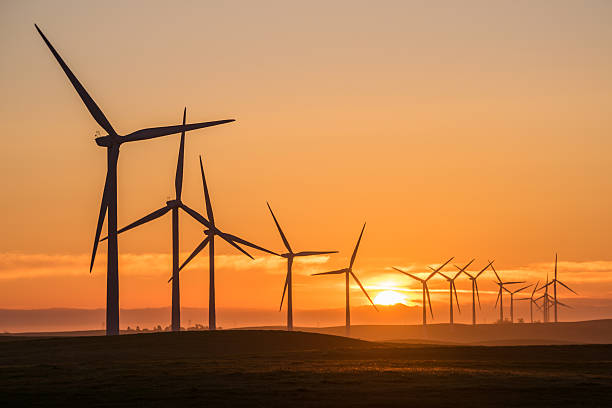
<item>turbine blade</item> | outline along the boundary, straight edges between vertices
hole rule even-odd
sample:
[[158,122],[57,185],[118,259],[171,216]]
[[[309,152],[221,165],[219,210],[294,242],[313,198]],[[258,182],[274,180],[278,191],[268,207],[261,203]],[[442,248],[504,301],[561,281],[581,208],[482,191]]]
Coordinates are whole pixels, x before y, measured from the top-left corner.
[[179,205],[181,209],[182,209],[187,213],[193,218],[209,229],[213,228],[209,221],[207,220],[201,215],[194,210],[182,203],[179,204]]
[[280,305],[279,310],[280,312],[282,309],[282,307],[285,295],[288,285],[289,274],[287,272],[282,296]]
[[493,263],[491,260],[490,265],[491,267],[494,272],[495,275],[498,280],[498,282],[502,282],[499,276],[496,271],[494,266],[491,264]]
[[450,281],[452,279],[441,272],[436,272],[440,275],[446,279]]
[[556,302],[561,306],[572,309],[574,308],[570,306],[559,301]]
[[440,270],[444,268],[454,257],[452,257],[440,266],[438,268],[434,269],[430,267],[433,271],[425,280],[426,281],[427,281],[437,274],[435,273],[440,273]]
[[525,283],[525,281],[510,281],[506,282],[502,282],[503,285],[514,284]]
[[36,29],[54,56],[85,105],[92,116],[101,127],[110,135],[116,135],[116,133],[111,125],[101,110],[82,85],[63,60],[59,54],[48,40],[39,27],[35,24]]
[[303,251],[295,254],[293,255],[298,256],[305,256],[322,255],[329,254],[338,253],[338,251]]
[[569,290],[573,293],[577,295],[578,295],[575,291],[570,288],[565,284],[562,282],[557,280],[558,283],[563,286],[567,289]]
[[477,278],[483,273],[491,266],[491,268],[494,261],[489,261],[489,263],[474,277]]
[[210,198],[205,177],[202,161],[202,158],[200,154],[199,159],[200,167],[203,186],[203,189],[205,197],[205,202],[206,210],[209,222],[213,225],[215,225],[213,212],[212,208],[212,204]]
[[455,280],[463,273],[467,274],[468,273],[463,270],[461,270],[457,272],[451,280]]
[[108,185],[108,172],[107,174],[105,184],[102,197],[96,229],[90,265],[90,274],[92,271],[93,267],[98,245],[108,205],[108,199],[107,195]]
[[196,256],[205,248],[208,243],[211,237],[207,236],[194,250],[179,268],[179,272],[180,271]]
[[340,274],[345,273],[347,272],[347,268],[343,268],[345,269],[336,270],[325,272],[311,274],[311,276],[324,275]]
[[193,130],[229,123],[234,121],[234,119],[229,119],[227,120],[222,120],[189,124],[182,125],[148,128],[136,131],[125,136],[121,139],[125,142],[137,141],[150,139]]
[[498,304],[501,294],[502,296],[502,286],[500,286],[500,287],[496,301],[495,306],[496,309]]
[[476,259],[472,259],[471,261],[462,268],[461,267],[460,272],[464,272],[475,260]]
[[529,284],[531,285],[528,285],[517,290],[516,290],[513,292],[511,293],[516,293],[521,292],[521,291],[530,287],[534,285],[533,284]]
[[373,305],[376,311],[378,311],[377,307],[376,306],[363,286],[355,274],[351,271],[349,271],[349,272],[357,283],[372,305]]
[[349,269],[351,269],[354,263],[357,253],[362,237],[366,224],[367,223],[364,223],[356,245],[350,260]]
[[[450,262],[455,258],[453,257],[451,257],[443,264],[434,270],[434,272],[438,272],[442,269]],[[433,275],[434,274],[430,275],[433,276]]]
[[536,292],[538,292],[543,289],[547,288],[548,286],[552,284],[552,282],[549,282],[539,287]]
[[481,305],[479,296],[479,292],[477,284],[477,281],[476,280],[474,281],[475,285],[475,290],[478,302],[479,308],[480,309],[481,309]]
[[395,267],[391,267],[394,269],[399,272],[411,277],[412,278],[421,282],[425,281],[424,280],[416,276],[402,270]]
[[538,290],[539,280],[538,280],[532,292],[531,297],[532,299],[534,295],[537,290]]
[[219,233],[233,241],[260,251],[268,253],[274,255],[279,256],[279,254],[252,243],[234,235],[227,233],[222,233],[218,230]]
[[[179,150],[178,156],[176,173],[175,180],[175,196],[177,200],[181,201],[183,178],[184,156],[185,134],[184,130],[181,134]],[[185,125],[186,117],[186,108],[185,106],[183,117],[183,126]]]
[[226,234],[219,231],[217,231],[217,234],[223,239],[235,248],[247,256],[252,259],[255,259],[248,252],[238,245],[228,236],[230,234]]
[[555,253],[555,261],[554,276],[555,281],[557,278],[557,253]]
[[[169,212],[171,208],[166,206],[154,211],[138,220],[122,228],[117,231],[117,234],[124,232],[146,223],[154,220],[164,215]],[[100,240],[101,241],[108,240],[108,235]]]
[[460,306],[458,301],[458,297],[456,287],[454,281],[452,281],[452,285],[456,301],[457,306],[459,313],[461,313]]
[[283,242],[287,250],[291,253],[293,252],[287,239],[279,223],[268,202],[266,203],[273,218],[277,228],[279,232]]
[[[428,287],[426,283],[425,282],[425,287],[427,299],[429,305],[430,313],[433,320],[434,314],[433,316],[433,311],[431,303],[430,295]],[[423,307],[425,307],[424,305]]]

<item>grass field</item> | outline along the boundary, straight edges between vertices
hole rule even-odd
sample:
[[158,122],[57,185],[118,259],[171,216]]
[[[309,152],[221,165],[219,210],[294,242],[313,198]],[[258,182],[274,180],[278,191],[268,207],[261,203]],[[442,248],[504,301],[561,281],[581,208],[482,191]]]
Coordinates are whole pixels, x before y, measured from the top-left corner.
[[429,346],[371,343],[353,339],[311,333],[237,330],[231,331],[142,334],[113,337],[64,337],[58,338],[0,337],[0,395],[4,406],[190,406],[278,406],[291,407],[314,406],[402,406],[406,407],[451,406],[503,407],[548,406],[612,407],[612,345],[486,347],[480,346]]

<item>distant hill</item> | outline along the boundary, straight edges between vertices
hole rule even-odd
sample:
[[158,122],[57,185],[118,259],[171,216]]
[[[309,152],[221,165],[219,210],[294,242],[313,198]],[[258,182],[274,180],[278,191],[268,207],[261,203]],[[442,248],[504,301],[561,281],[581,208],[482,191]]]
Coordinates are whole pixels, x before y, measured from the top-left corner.
[[[369,341],[412,344],[447,345],[477,345],[500,346],[523,345],[556,345],[579,344],[612,344],[612,319],[578,322],[566,322],[542,324],[538,323],[530,324],[525,323],[505,324],[464,325],[432,324],[424,328],[420,325],[352,325],[350,334],[352,338]],[[38,332],[23,333],[12,335],[0,336],[0,341],[10,341],[12,337],[26,336],[31,337],[103,336],[105,331],[99,330],[90,331]],[[337,336],[345,336],[345,326],[334,326],[321,328],[305,327],[297,327],[296,331]],[[258,326],[256,327],[245,327],[237,330],[247,330],[266,331],[271,332],[280,331],[284,332],[284,326]],[[135,332],[127,332],[123,331],[122,334],[132,334]],[[235,330],[221,330],[229,333]]]
[[[492,324],[472,325],[457,324],[453,325],[445,324],[433,324],[426,327],[419,325],[361,325],[351,327],[351,337],[372,341],[382,341],[436,343],[483,345],[520,345],[563,344],[612,344],[612,319],[579,322],[539,323]],[[343,326],[316,329],[306,328],[305,330],[328,334],[342,335],[346,332]]]

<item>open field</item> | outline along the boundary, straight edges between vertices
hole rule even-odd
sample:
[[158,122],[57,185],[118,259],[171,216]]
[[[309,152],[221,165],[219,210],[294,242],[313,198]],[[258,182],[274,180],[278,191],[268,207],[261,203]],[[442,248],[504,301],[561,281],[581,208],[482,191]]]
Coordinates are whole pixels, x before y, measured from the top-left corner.
[[610,406],[612,402],[612,345],[490,347],[472,346],[422,346],[376,343],[312,333],[240,330],[232,331],[143,334],[114,337],[60,337],[54,338],[0,337],[0,394],[6,406],[137,406],[315,406],[326,405],[349,406],[492,406]]

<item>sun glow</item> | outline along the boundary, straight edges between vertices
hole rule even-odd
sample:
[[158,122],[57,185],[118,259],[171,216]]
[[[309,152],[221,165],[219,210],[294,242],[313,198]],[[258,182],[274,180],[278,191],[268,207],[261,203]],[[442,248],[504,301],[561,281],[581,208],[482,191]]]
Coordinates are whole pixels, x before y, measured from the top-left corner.
[[378,305],[394,305],[399,303],[403,303],[407,298],[402,294],[391,290],[387,290],[379,293],[374,299],[374,303]]

